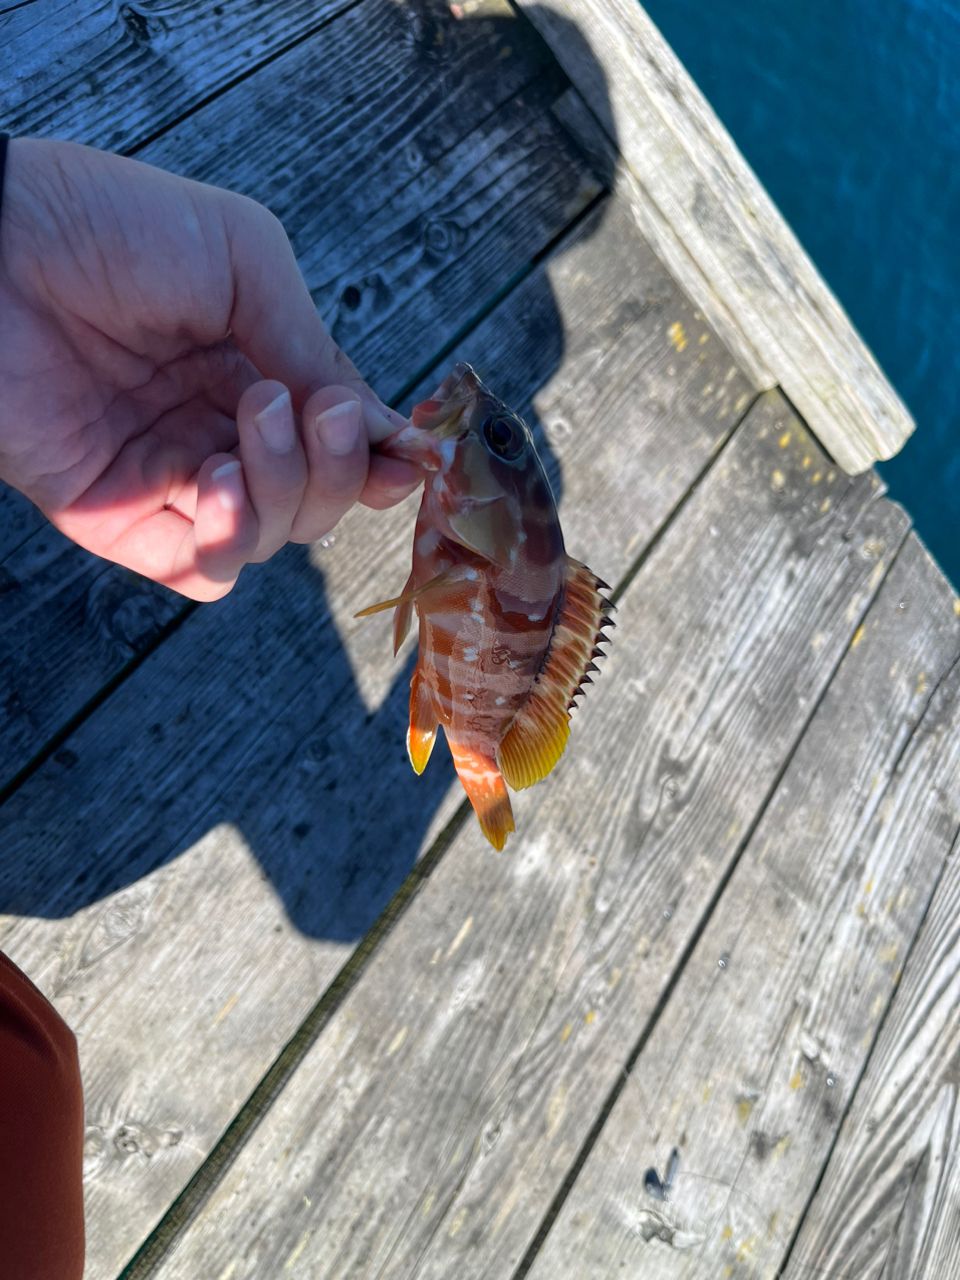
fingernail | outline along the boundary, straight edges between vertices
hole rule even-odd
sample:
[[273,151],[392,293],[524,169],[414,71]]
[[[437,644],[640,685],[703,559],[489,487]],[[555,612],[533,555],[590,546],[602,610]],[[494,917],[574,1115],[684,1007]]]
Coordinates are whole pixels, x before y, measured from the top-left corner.
[[288,391],[284,391],[254,417],[254,421],[265,446],[271,452],[277,454],[286,454],[294,448],[296,437],[290,397]]
[[221,506],[228,511],[237,511],[244,505],[246,498],[245,490],[241,473],[241,463],[237,459],[223,464],[215,469],[211,476]]
[[330,453],[336,456],[342,456],[351,452],[357,444],[360,432],[361,407],[359,401],[349,400],[333,406],[318,415],[315,424],[320,440]]
[[382,409],[366,400],[363,406],[363,414],[371,443],[377,443],[396,433],[407,422],[397,414],[398,422],[392,421]]

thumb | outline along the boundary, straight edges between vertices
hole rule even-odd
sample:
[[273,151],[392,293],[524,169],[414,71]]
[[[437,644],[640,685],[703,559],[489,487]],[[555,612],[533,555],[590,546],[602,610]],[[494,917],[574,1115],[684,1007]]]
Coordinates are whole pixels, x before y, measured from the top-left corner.
[[235,343],[266,378],[275,379],[289,387],[296,405],[300,409],[313,391],[331,385],[346,386],[356,391],[363,404],[368,437],[373,442],[382,440],[406,424],[406,419],[383,404],[330,335],[317,312],[296,261],[290,242],[279,220],[263,206],[243,196],[222,191],[224,221],[234,280],[234,299],[230,326]]

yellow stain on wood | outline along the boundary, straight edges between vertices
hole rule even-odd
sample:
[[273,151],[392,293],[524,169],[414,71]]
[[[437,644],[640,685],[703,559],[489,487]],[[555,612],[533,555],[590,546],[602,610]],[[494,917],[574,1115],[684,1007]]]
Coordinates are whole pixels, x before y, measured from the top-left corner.
[[832,499],[828,497],[821,502],[819,509],[821,513],[825,514],[830,510],[832,503]]
[[408,1029],[405,1025],[394,1036],[387,1049],[387,1056],[391,1056],[398,1051],[405,1041],[408,1033]]
[[868,586],[871,591],[875,591],[883,577],[886,567],[885,561],[880,559],[874,567],[868,581]]
[[818,484],[822,478],[822,474],[820,471],[816,471],[811,478],[811,482],[814,484]]
[[734,1273],[734,1268],[733,1264],[726,1264],[723,1269],[721,1275],[721,1280],[730,1280]]
[[519,1199],[524,1188],[524,1183],[520,1180],[516,1180],[512,1188],[497,1213],[492,1225],[492,1231],[495,1235],[506,1221]]
[[803,469],[807,469],[812,465],[812,460],[811,455],[805,454],[802,459],[802,464]]
[[737,1111],[738,1119],[741,1125],[745,1126],[749,1121],[754,1105],[753,1101],[745,1097],[741,1097],[737,1099]]
[[866,894],[870,894],[874,891],[875,885],[875,881],[871,876],[866,882],[864,886],[864,891]]
[[734,405],[734,412],[739,415],[740,415],[749,403],[750,399],[750,395],[744,392],[737,400]]
[[421,1214],[423,1218],[427,1218],[431,1212],[436,1199],[436,1193],[432,1191],[427,1193],[422,1206]]
[[756,1236],[750,1236],[740,1243],[738,1247],[736,1256],[738,1261],[744,1261],[755,1251],[757,1242]]
[[921,671],[917,678],[915,692],[918,697],[924,694],[928,686],[927,678],[925,672]]
[[595,1010],[588,1010],[584,1016],[584,1022],[588,1025],[592,1024],[596,1019],[597,1015]]
[[473,924],[473,915],[467,917],[464,921],[455,937],[449,946],[446,955],[447,959],[451,958],[463,943],[471,931]]
[[699,336],[698,343],[701,346],[705,345],[709,340],[709,333],[703,333]]
[[552,1137],[562,1121],[566,1110],[566,1090],[562,1085],[548,1100],[546,1111],[547,1137]]
[[561,1031],[560,1036],[561,1042],[564,1043],[569,1039],[573,1029],[572,1023],[568,1022],[564,1026]]
[[721,1240],[725,1241],[730,1240],[733,1236],[733,1230],[732,1225],[726,1224],[721,1231]]
[[861,642],[865,634],[866,628],[865,624],[861,624],[857,629],[852,638],[850,646],[851,649],[856,649]]
[[668,333],[671,342],[678,353],[683,351],[688,344],[686,335],[682,323],[678,321],[669,326]]
[[284,1269],[291,1272],[308,1244],[313,1232],[313,1228],[308,1228],[303,1234],[297,1244],[288,1256]]
[[874,999],[871,1009],[871,1017],[874,1019],[878,1018],[885,1008],[887,1003],[886,998],[881,992]]
[[771,474],[771,482],[772,486],[775,491],[781,491],[785,488],[786,480],[784,473],[777,467]]
[[212,1026],[215,1027],[221,1023],[229,1014],[237,1004],[239,999],[239,993],[231,995],[217,1014],[213,1021]]
[[615,967],[611,972],[609,979],[609,985],[612,989],[617,986],[622,976],[622,969]]
[[787,430],[779,437],[779,447],[783,449],[787,448],[792,437],[791,431]]
[[784,1156],[791,1143],[791,1139],[789,1135],[784,1135],[777,1143],[774,1147],[772,1153],[775,1158],[779,1159]]
[[712,1083],[708,1082],[703,1086],[702,1093],[702,1101],[705,1103],[709,1101],[712,1095],[714,1087]]
[[803,1087],[805,1081],[801,1071],[797,1069],[791,1077],[789,1083],[790,1090],[796,1091]]
[[956,598],[953,603],[953,608],[955,615],[960,616],[960,598]]
[[467,1218],[467,1208],[460,1208],[451,1221],[448,1231],[448,1236],[452,1238],[456,1236],[462,1228]]
[[878,958],[882,964],[892,964],[896,961],[899,951],[899,944],[892,943],[878,953]]

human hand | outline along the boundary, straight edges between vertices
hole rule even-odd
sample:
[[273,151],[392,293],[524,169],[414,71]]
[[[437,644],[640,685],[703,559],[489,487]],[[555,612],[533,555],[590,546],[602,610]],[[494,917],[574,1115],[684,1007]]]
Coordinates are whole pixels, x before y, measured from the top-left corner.
[[64,142],[17,138],[9,146],[0,233],[0,477],[26,494],[62,532],[82,546],[197,600],[215,600],[229,591],[245,563],[265,560],[289,540],[306,543],[325,535],[356,500],[381,509],[404,498],[421,478],[412,465],[370,453],[370,446],[405,424],[401,416],[383,406],[327,332],[312,303],[282,226],[266,209],[245,197],[193,182],[131,160]]

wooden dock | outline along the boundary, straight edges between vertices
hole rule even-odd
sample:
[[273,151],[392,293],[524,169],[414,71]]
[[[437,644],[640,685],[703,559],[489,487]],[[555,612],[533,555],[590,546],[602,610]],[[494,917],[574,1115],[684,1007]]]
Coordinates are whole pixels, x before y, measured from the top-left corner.
[[354,621],[357,605],[394,593],[407,574],[415,506],[352,513],[325,545],[288,548],[218,604],[199,607],[77,550],[14,493],[0,489],[0,947],[37,981],[78,1033],[85,1081],[88,1280],[520,1280],[947,1279],[960,1273],[960,604],[868,464],[898,448],[911,426],[902,406],[706,106],[638,7],[626,1],[344,0],[158,4],[29,0],[0,7],[0,128],[81,139],[256,196],[281,216],[329,327],[386,400],[409,407],[459,358],[469,359],[534,426],[559,498],[568,548],[615,586],[618,627],[603,674],[575,716],[570,750],[548,782],[516,798],[519,835],[496,856],[470,817],[443,750],[417,780],[403,753],[410,652],[393,663],[386,620]]

